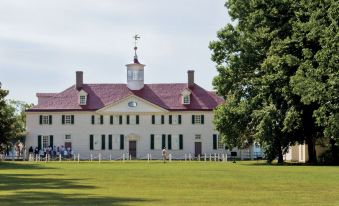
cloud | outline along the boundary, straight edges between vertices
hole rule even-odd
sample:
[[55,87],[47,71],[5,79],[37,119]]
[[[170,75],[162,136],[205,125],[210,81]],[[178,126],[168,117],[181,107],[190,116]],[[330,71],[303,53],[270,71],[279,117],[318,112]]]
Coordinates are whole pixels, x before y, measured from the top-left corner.
[[209,41],[215,39],[216,33],[223,25],[230,21],[224,6],[224,0],[184,0],[163,1],[155,0],[89,0],[35,0],[23,1],[1,0],[0,6],[0,80],[6,88],[10,90],[10,98],[22,100],[29,102],[36,102],[35,92],[60,92],[74,83],[74,71],[81,69],[85,71],[85,81],[95,83],[105,82],[110,83],[126,82],[126,73],[125,64],[131,63],[133,55],[133,41],[132,36],[137,33],[141,35],[138,52],[141,61],[146,64],[145,79],[146,83],[169,82],[186,82],[186,69],[192,68],[196,70],[196,81],[202,86],[208,89],[212,89],[211,82],[216,73],[213,62],[211,62],[208,46]]

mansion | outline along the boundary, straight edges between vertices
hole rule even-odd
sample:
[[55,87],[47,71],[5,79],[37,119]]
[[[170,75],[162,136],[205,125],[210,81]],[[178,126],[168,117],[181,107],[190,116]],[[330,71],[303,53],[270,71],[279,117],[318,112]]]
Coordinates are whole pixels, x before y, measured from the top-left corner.
[[145,159],[149,153],[154,159],[161,158],[161,151],[165,146],[174,159],[183,159],[186,154],[191,154],[195,156],[207,154],[228,153],[213,125],[213,109],[225,101],[213,92],[204,89],[194,82],[194,71],[189,69],[186,83],[176,83],[144,84],[144,65],[139,63],[136,53],[132,64],[127,64],[127,84],[84,84],[83,71],[77,71],[75,84],[59,93],[37,93],[38,104],[26,111],[27,117],[27,135],[25,144],[27,148],[31,146],[41,149],[51,146],[63,146],[72,150],[83,159],[88,158],[90,154],[106,156],[110,156],[114,159],[118,159],[124,154],[129,154],[132,158]]

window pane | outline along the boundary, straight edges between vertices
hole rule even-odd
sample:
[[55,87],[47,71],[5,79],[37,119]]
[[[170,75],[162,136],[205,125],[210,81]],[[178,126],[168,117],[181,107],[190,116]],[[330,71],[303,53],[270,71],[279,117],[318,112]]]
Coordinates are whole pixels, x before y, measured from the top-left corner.
[[159,135],[155,135],[154,140],[154,149],[160,150],[161,148],[162,150],[162,136],[158,134]]
[[49,136],[43,136],[42,140],[43,142],[42,141],[42,146],[43,148],[47,148],[49,145]]
[[179,135],[172,135],[172,150],[178,150],[179,148]]

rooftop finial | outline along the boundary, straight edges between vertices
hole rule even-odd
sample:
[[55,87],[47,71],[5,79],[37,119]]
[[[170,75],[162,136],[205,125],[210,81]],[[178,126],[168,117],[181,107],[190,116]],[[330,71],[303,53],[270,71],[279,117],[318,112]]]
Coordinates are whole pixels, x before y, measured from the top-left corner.
[[135,50],[134,63],[139,64],[139,63],[136,51],[137,51],[137,42],[139,38],[140,40],[140,37],[137,33],[136,35],[132,37],[136,40],[133,42],[135,43],[134,52]]

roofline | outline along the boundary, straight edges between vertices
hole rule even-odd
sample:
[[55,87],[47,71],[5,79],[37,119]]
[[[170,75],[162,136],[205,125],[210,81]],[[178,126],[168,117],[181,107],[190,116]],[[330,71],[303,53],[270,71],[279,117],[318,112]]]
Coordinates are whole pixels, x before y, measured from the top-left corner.
[[[29,109],[24,112],[71,112],[69,111],[79,112],[84,111],[82,112],[94,111],[98,111],[101,109]],[[167,111],[212,111],[215,109],[167,109]],[[139,112],[142,113],[144,112]],[[164,112],[166,112],[165,110]]]

